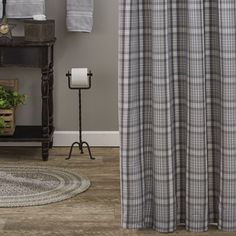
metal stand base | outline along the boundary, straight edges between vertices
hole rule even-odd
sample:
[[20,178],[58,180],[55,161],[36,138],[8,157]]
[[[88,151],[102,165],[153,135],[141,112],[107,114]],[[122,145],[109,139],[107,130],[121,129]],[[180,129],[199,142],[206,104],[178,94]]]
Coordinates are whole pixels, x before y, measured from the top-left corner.
[[85,144],[87,147],[89,154],[89,156],[91,160],[95,160],[96,159],[92,156],[89,144],[86,142],[78,143],[80,142],[74,142],[71,147],[70,150],[70,152],[68,158],[65,159],[67,160],[71,159],[72,154],[74,146],[77,145],[79,146],[80,153],[83,154],[84,154],[83,145]]
[[74,146],[77,145],[79,146],[79,151],[80,149],[81,154],[84,154],[83,146],[86,145],[89,153],[89,156],[91,160],[95,160],[96,159],[92,156],[89,144],[86,142],[82,141],[82,116],[81,95],[81,89],[79,89],[79,94],[78,92],[79,98],[79,142],[74,142],[71,147],[70,150],[70,152],[68,158],[65,159],[67,160],[71,159],[72,154]]

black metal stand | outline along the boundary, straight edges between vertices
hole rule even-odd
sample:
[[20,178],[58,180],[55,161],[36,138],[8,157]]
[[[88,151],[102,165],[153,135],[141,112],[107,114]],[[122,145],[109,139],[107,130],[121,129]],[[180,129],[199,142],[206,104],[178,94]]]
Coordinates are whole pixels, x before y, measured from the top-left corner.
[[[95,159],[92,155],[90,147],[88,143],[82,140],[82,107],[81,100],[82,102],[81,91],[83,89],[78,89],[79,103],[79,142],[74,142],[71,147],[70,150],[69,156],[65,159],[67,160],[71,159],[72,154],[73,150],[73,149],[77,144],[79,147],[80,153],[83,154],[84,154],[83,146],[86,145],[89,153],[89,156],[91,160],[95,160]],[[77,89],[71,87],[70,82],[71,74],[68,72],[66,76],[68,77],[69,84],[69,88],[72,89]],[[88,89],[91,88],[91,80],[92,74],[91,72],[87,75],[89,76],[90,84],[88,88],[84,88],[84,89]]]

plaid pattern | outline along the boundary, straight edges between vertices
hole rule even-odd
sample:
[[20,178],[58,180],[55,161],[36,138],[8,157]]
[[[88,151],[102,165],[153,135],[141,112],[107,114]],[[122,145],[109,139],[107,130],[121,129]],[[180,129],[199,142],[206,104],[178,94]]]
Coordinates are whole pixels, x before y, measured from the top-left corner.
[[161,232],[173,232],[178,224],[184,223],[187,230],[196,231],[207,231],[209,223],[218,223],[218,228],[227,231],[236,231],[236,23],[236,0],[220,0],[216,1],[206,0],[120,0],[120,15],[119,98],[121,145],[122,222],[124,228],[146,228],[151,227]]

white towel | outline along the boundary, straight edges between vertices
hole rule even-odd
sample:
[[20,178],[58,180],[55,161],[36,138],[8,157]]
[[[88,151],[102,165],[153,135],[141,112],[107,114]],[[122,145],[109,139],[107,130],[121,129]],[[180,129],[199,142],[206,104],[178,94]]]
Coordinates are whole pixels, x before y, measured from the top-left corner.
[[67,0],[67,27],[68,31],[77,32],[90,32],[92,31],[93,23],[93,16],[94,0]]
[[[6,13],[8,18],[32,18],[33,15],[45,15],[45,0],[7,0],[7,2]],[[2,0],[0,0],[0,15],[2,18]]]

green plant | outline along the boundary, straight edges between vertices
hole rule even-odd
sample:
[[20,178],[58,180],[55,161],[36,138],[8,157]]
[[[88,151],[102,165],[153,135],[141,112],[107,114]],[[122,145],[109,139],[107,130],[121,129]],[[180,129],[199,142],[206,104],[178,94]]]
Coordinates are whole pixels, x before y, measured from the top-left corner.
[[24,93],[23,95],[18,93],[19,92],[9,90],[1,86],[0,87],[0,109],[9,109],[17,107],[19,105],[24,104],[26,99],[26,95]]

